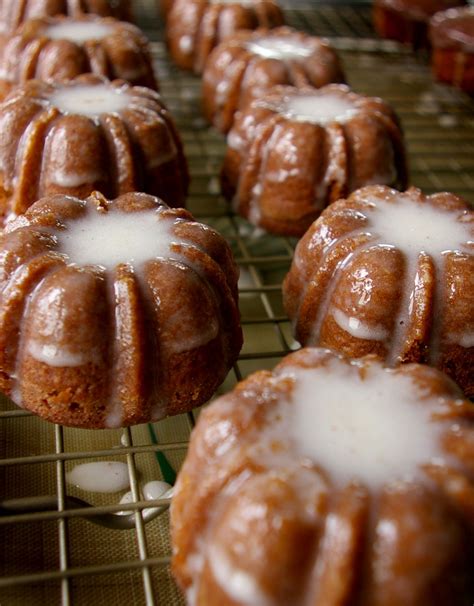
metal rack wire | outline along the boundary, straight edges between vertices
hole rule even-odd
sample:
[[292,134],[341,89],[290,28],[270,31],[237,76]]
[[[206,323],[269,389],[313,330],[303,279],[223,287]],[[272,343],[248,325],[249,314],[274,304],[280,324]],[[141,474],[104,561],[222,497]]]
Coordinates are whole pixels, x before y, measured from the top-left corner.
[[[11,509],[0,511],[0,535],[4,547],[0,554],[0,602],[2,606],[59,604],[63,606],[88,604],[171,605],[184,603],[170,576],[169,520],[167,512],[146,523],[145,509],[170,504],[168,499],[145,501],[140,493],[141,483],[162,477],[157,453],[163,453],[176,471],[180,468],[197,412],[154,424],[152,433],[146,425],[118,431],[86,431],[53,426],[24,412],[4,398],[0,402],[0,498],[9,501]],[[376,40],[372,32],[369,6],[334,5],[286,11],[290,25],[331,38],[340,50],[351,85],[359,92],[382,96],[396,107],[404,126],[410,159],[412,183],[428,191],[451,190],[474,202],[474,103],[459,91],[432,83],[425,56],[416,56],[393,43]],[[281,283],[291,261],[295,240],[265,235],[232,214],[218,192],[217,176],[225,147],[224,139],[204,123],[199,113],[199,80],[174,68],[167,59],[153,3],[141,1],[140,23],[154,41],[153,49],[165,99],[176,118],[186,149],[193,179],[188,206],[195,216],[216,228],[228,238],[241,269],[240,302],[245,341],[241,356],[218,393],[226,392],[234,383],[258,368],[272,368],[279,358],[292,349],[292,335],[281,302]],[[66,472],[76,464],[93,460],[120,460],[127,464],[134,503],[126,505],[135,518],[134,529],[119,531],[91,524],[92,518],[124,510],[116,495],[88,494],[66,484]],[[86,510],[69,499],[75,496],[94,504]],[[54,495],[53,506],[45,509],[43,496]],[[14,504],[24,507],[22,514]]]

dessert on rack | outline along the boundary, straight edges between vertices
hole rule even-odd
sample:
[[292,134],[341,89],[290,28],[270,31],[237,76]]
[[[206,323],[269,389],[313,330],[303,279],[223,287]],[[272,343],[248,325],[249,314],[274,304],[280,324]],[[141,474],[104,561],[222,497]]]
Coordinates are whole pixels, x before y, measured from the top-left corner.
[[449,10],[435,14],[430,21],[430,37],[432,48],[432,67],[435,78],[439,81],[456,86],[474,96],[474,6],[461,8]]
[[7,227],[0,240],[0,389],[18,405],[52,422],[82,428],[114,428],[156,420],[188,411],[206,402],[224,379],[240,351],[242,338],[237,302],[238,270],[227,242],[214,229],[197,222],[185,209],[172,209],[155,197],[140,193],[129,193],[109,201],[101,193],[95,192],[85,200],[63,195],[50,196],[38,201]]
[[181,68],[193,71],[198,74],[202,74],[207,59],[213,48],[222,41],[239,30],[252,30],[260,27],[271,28],[283,25],[284,21],[283,13],[277,3],[271,0],[174,0],[167,17],[166,30],[167,43],[171,58]]
[[143,87],[134,87],[120,80],[111,81],[89,74],[64,83],[31,80],[13,90],[0,106],[0,216],[5,223],[26,211],[30,205],[41,197],[58,193],[84,197],[97,189],[111,199],[125,192],[142,191],[159,197],[172,206],[184,206],[189,178],[180,138],[170,115],[157,92]]
[[425,195],[414,187],[402,193],[386,187],[370,186],[354,192],[349,198],[338,201],[326,209],[297,245],[291,267],[283,286],[285,308],[293,324],[295,337],[302,345],[318,345],[331,348],[354,358],[370,353],[376,354],[390,365],[411,362],[422,362],[436,366],[456,381],[470,398],[474,395],[474,214],[467,202],[451,193]]
[[374,0],[373,11],[373,18],[375,29],[381,37],[395,40],[409,45],[417,49],[429,46],[428,24],[431,17],[436,13],[454,7],[458,7],[466,4],[466,0]]
[[207,119],[222,132],[227,133],[232,125],[235,113],[277,85],[290,85],[299,87],[310,86],[317,88],[335,82],[340,83],[345,81],[342,66],[337,54],[326,41],[288,27],[283,26],[272,30],[261,28],[254,31],[244,31],[238,32],[218,45],[211,53],[206,63],[203,75],[203,110]]
[[273,372],[260,371],[247,378],[201,413],[177,482],[171,508],[174,576],[193,606],[289,606],[341,604],[430,606],[467,605],[474,597],[471,561],[474,553],[472,490],[474,427],[472,405],[442,372],[416,363],[389,370],[371,355],[355,362],[327,350],[307,348],[286,357]]
[[77,18],[61,17],[49,17],[27,21],[10,35],[5,35],[0,41],[0,83],[3,96],[13,87],[30,79],[48,80],[63,80],[70,79],[85,73],[92,73],[112,79],[123,79],[134,85],[157,89],[148,42],[145,36],[136,26],[110,18],[102,18],[92,15],[85,15]]
[[12,32],[23,22],[30,19],[61,15],[75,17],[86,14],[94,14],[105,17],[113,17],[120,20],[132,21],[132,11],[131,0],[33,0],[0,0],[0,31],[5,32]]
[[353,92],[345,85],[332,84],[319,89],[278,86],[268,92],[237,114],[234,124],[227,137],[227,149],[221,173],[222,190],[225,197],[233,203],[234,209],[252,224],[275,234],[301,236],[327,205],[361,186],[374,183],[402,188],[406,186],[407,174],[403,134],[394,110],[380,98],[367,97]]

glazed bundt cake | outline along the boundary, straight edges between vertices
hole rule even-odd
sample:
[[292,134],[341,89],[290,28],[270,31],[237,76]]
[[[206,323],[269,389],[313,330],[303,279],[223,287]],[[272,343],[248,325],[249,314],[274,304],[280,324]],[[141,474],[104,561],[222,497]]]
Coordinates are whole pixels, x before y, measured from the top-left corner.
[[412,188],[403,193],[384,187],[371,186],[358,190],[347,199],[332,204],[310,228],[297,245],[292,265],[283,285],[284,302],[287,312],[294,325],[295,337],[303,345],[319,345],[332,348],[354,358],[373,352],[392,365],[404,362],[422,362],[431,364],[443,370],[461,386],[468,397],[474,396],[474,214],[466,202],[449,192],[425,196],[420,190]]
[[237,33],[220,44],[214,49],[207,60],[203,75],[203,108],[206,119],[223,132],[228,132],[233,122],[235,112],[277,85],[312,86],[318,88],[330,83],[344,81],[343,71],[336,52],[323,40],[287,27],[282,27],[269,30],[261,28],[253,32],[243,31]]
[[88,15],[76,18],[54,17],[27,21],[12,34],[4,37],[0,44],[0,76],[3,88],[8,92],[9,87],[30,79],[53,80],[71,79],[85,73],[93,73],[113,79],[120,78],[132,84],[156,89],[157,85],[153,70],[147,39],[138,28],[129,23]]
[[124,194],[111,202],[96,191],[85,200],[61,195],[41,199],[8,226],[0,239],[0,390],[10,396],[15,403],[51,421],[70,426],[96,428],[126,426],[184,412],[205,402],[224,379],[240,350],[242,339],[237,302],[238,271],[227,243],[216,231],[198,222],[184,209],[172,209],[155,197],[139,193]]
[[435,79],[453,85],[474,96],[474,6],[464,8],[452,9],[437,14],[430,20],[430,38],[432,45],[432,66]]
[[51,16],[62,15],[77,17],[86,13],[90,13],[105,17],[113,17],[120,20],[132,20],[131,0],[8,0],[0,0],[0,30],[7,32],[12,32],[22,23],[27,20]]
[[172,59],[180,67],[201,74],[207,59],[213,48],[227,37],[242,29],[255,29],[259,27],[272,28],[284,24],[283,12],[273,0],[174,0],[168,15],[166,33],[168,48]]
[[428,23],[431,16],[440,11],[466,4],[466,0],[374,0],[373,11],[373,20],[376,31],[382,37],[396,40],[403,43],[408,44],[416,48],[428,46]]
[[382,99],[366,97],[352,92],[347,86],[334,84],[316,90],[312,88],[276,87],[236,115],[235,121],[227,140],[228,144],[221,175],[223,193],[228,200],[232,200],[236,210],[251,223],[275,234],[301,236],[325,206],[361,186],[371,184],[384,184],[402,188],[406,186],[406,170],[403,138],[396,114]]
[[474,598],[471,564],[474,550],[473,472],[474,421],[470,403],[447,377],[435,369],[415,364],[389,370],[371,356],[352,362],[324,349],[308,349],[289,355],[274,370],[255,373],[203,411],[193,432],[188,453],[178,478],[171,507],[174,575],[194,606],[305,606],[310,605],[385,606],[467,606]]
[[85,197],[96,189],[111,198],[130,191],[142,191],[158,196],[172,206],[184,206],[188,182],[188,173],[180,139],[173,122],[158,93],[143,87],[133,87],[120,80],[111,82],[92,75],[85,75],[65,83],[48,83],[32,80],[12,91],[0,106],[0,215],[3,221],[7,221],[22,213],[40,197],[57,193]]

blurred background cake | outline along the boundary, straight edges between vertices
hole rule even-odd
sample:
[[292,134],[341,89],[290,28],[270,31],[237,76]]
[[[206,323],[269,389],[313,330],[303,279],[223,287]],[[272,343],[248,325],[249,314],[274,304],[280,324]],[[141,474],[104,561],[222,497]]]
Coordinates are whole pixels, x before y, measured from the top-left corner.
[[85,75],[64,83],[49,83],[31,80],[13,90],[0,107],[0,192],[0,213],[3,223],[26,211],[31,204],[43,196],[58,193],[85,197],[96,189],[111,198],[127,192],[141,191],[158,196],[171,205],[177,207],[184,206],[189,179],[181,142],[173,121],[159,94],[148,88],[131,86],[121,80],[109,81],[93,75]]
[[5,32],[12,32],[25,20],[50,16],[63,15],[76,17],[85,13],[90,13],[102,16],[110,16],[120,20],[132,20],[132,4],[130,0],[9,0],[0,0],[0,29]]
[[180,67],[201,74],[204,68],[207,58],[214,47],[227,37],[242,29],[255,29],[259,27],[273,28],[282,25],[284,21],[283,13],[274,0],[242,0],[238,1],[222,0],[174,0],[167,17],[166,30],[167,43],[171,58]]
[[48,80],[46,79],[61,80],[70,79],[85,73],[92,73],[112,79],[123,79],[134,85],[156,89],[157,85],[147,39],[139,29],[130,23],[122,22],[109,18],[101,18],[91,14],[78,17],[49,17],[27,21],[11,34],[3,37],[0,41],[0,83],[5,93],[13,86],[31,79]]
[[238,113],[227,139],[227,149],[221,174],[223,193],[233,203],[235,210],[253,224],[275,234],[301,236],[327,205],[363,185],[376,183],[404,187],[407,179],[404,143],[399,121],[392,108],[382,100],[357,94],[344,85],[332,84],[319,89],[287,87],[276,87]]
[[435,78],[442,82],[454,85],[474,96],[474,6],[438,12],[430,21],[430,38],[432,46],[432,67]]
[[415,48],[426,47],[428,43],[428,24],[430,17],[439,11],[466,4],[466,0],[374,0],[373,13],[373,19],[375,28],[380,37],[393,39],[410,45]]
[[231,128],[236,111],[246,106],[276,85],[311,86],[318,88],[333,82],[339,83],[345,80],[341,63],[336,53],[329,44],[321,39],[287,27],[281,27],[270,30],[260,28],[253,32],[245,31],[237,33],[220,44],[214,49],[207,60],[203,75],[203,111],[208,121],[225,133]]

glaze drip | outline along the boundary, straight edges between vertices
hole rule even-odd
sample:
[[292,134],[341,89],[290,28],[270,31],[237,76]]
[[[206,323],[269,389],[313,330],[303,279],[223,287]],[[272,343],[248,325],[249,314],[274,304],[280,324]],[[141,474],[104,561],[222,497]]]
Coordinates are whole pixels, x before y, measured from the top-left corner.
[[333,122],[345,122],[351,119],[358,110],[353,103],[336,95],[306,95],[293,96],[286,99],[281,106],[277,110],[289,119],[301,122],[307,122],[324,125]]
[[280,59],[301,59],[309,57],[313,53],[313,49],[306,44],[297,40],[292,37],[283,37],[269,36],[250,41],[246,44],[246,48],[253,53],[265,58]]
[[131,99],[129,95],[116,88],[109,86],[105,85],[90,85],[56,88],[49,98],[51,103],[61,111],[68,114],[78,114],[90,117],[98,117],[103,114],[107,114],[120,112],[126,109],[131,103]]
[[135,213],[126,213],[110,210],[104,214],[90,208],[84,217],[67,223],[65,230],[58,233],[58,251],[66,255],[71,263],[79,265],[95,265],[110,270],[123,263],[141,267],[146,262],[154,258],[171,259],[181,259],[181,256],[171,252],[173,244],[186,245],[186,241],[175,236],[173,230],[177,219],[161,217],[154,209]]
[[57,23],[46,27],[43,31],[43,35],[50,39],[63,39],[78,43],[82,43],[91,40],[99,40],[111,34],[113,30],[109,25],[87,21]]
[[373,488],[388,482],[397,480],[410,481],[419,475],[421,466],[439,459],[441,451],[439,443],[439,424],[432,423],[430,407],[423,405],[424,392],[409,376],[394,372],[377,365],[368,366],[362,370],[356,365],[350,365],[335,359],[329,364],[309,370],[296,368],[284,371],[295,380],[290,405],[286,403],[282,413],[296,449],[326,470],[341,483],[358,480]]

